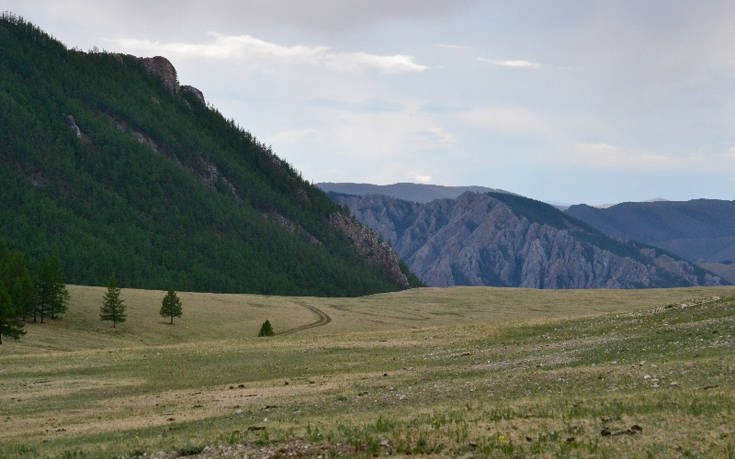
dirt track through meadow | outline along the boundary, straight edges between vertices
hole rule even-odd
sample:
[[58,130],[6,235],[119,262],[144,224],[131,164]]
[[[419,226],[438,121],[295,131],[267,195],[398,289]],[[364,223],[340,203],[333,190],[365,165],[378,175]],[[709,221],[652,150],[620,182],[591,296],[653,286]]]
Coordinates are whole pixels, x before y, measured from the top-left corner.
[[308,329],[323,326],[329,324],[332,320],[330,316],[323,311],[313,306],[301,303],[296,303],[301,306],[311,311],[316,314],[319,318],[317,321],[289,329],[282,332],[276,333],[276,335],[287,335],[291,334]]

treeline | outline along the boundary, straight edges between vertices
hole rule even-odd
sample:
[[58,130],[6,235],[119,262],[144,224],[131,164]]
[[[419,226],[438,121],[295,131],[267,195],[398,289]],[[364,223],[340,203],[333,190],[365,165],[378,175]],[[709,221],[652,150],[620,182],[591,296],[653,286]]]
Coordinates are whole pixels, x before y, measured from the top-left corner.
[[171,95],[156,76],[146,73],[141,62],[132,57],[101,53],[91,54],[70,50],[21,18],[5,15],[0,18],[0,188],[0,235],[33,258],[46,254],[58,256],[70,283],[104,286],[113,271],[125,287],[198,291],[327,296],[353,296],[398,289],[394,281],[381,269],[368,265],[345,236],[330,226],[328,217],[341,209],[264,144],[189,94]]
[[4,241],[0,238],[0,345],[4,336],[17,339],[24,334],[24,323],[28,321],[44,323],[47,319],[56,320],[68,309],[69,295],[65,285],[64,274],[57,259],[53,257],[45,257],[41,259],[37,270],[32,270],[27,256],[19,251],[9,251]]

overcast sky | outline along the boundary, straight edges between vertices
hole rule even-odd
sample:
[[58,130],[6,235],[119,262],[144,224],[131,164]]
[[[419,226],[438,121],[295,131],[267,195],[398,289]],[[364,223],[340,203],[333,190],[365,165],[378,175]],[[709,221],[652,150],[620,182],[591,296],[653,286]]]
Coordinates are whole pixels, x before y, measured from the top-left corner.
[[542,200],[595,204],[655,198],[686,199],[701,197],[735,199],[735,1],[720,1],[568,1],[352,0],[126,1],[0,0],[0,8],[24,16],[70,47],[126,52],[142,56],[166,55],[177,68],[180,82],[201,88],[208,102],[273,148],[312,181],[391,183],[401,181],[502,188]]

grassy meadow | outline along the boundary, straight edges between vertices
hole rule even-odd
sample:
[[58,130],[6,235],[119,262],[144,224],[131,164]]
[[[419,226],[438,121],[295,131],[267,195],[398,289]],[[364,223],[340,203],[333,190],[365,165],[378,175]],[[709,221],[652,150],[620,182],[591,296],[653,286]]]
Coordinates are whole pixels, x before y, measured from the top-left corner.
[[[277,297],[181,293],[185,314],[171,326],[157,314],[164,292],[123,289],[129,320],[115,329],[97,319],[104,288],[69,286],[72,302],[63,320],[28,325],[26,337],[0,345],[0,457],[114,457],[198,455],[209,456],[333,456],[414,455],[541,456],[735,457],[735,300],[735,287],[623,291],[605,290],[549,291],[489,288],[418,289],[359,298]],[[268,318],[277,333],[294,331],[270,338],[254,338],[262,322]]]

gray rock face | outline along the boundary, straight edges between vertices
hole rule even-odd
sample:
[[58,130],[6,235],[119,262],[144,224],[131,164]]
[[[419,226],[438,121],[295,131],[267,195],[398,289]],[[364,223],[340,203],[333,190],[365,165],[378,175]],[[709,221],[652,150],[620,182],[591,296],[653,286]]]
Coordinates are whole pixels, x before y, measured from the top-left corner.
[[149,72],[159,76],[168,90],[173,94],[177,94],[179,90],[179,84],[177,78],[177,73],[175,68],[167,58],[160,56],[156,56],[151,58],[143,58],[141,59],[146,70]]
[[70,127],[75,134],[77,138],[81,138],[82,134],[80,129],[76,123],[76,122],[75,118],[71,115],[67,115],[66,118],[67,125]]
[[433,286],[474,285],[515,286],[535,288],[632,288],[682,285],[721,284],[720,278],[703,272],[685,260],[675,259],[653,248],[625,245],[568,218],[555,209],[535,201],[527,200],[526,206],[545,206],[533,211],[545,216],[550,223],[527,217],[510,205],[487,194],[464,193],[455,200],[445,199],[423,204],[408,202],[380,195],[356,196],[332,195],[336,201],[350,208],[359,220],[376,231],[383,239],[391,243],[397,253],[426,284]]
[[389,244],[380,240],[376,232],[360,223],[340,213],[335,213],[330,216],[330,224],[335,228],[339,230],[349,238],[359,253],[366,258],[371,265],[381,267],[387,272],[390,278],[402,288],[409,288],[410,285],[406,276],[401,270],[399,265],[400,261],[398,257]]
[[182,94],[187,93],[193,94],[202,104],[205,104],[205,100],[203,94],[200,90],[195,87],[188,85],[183,85],[179,87]]

